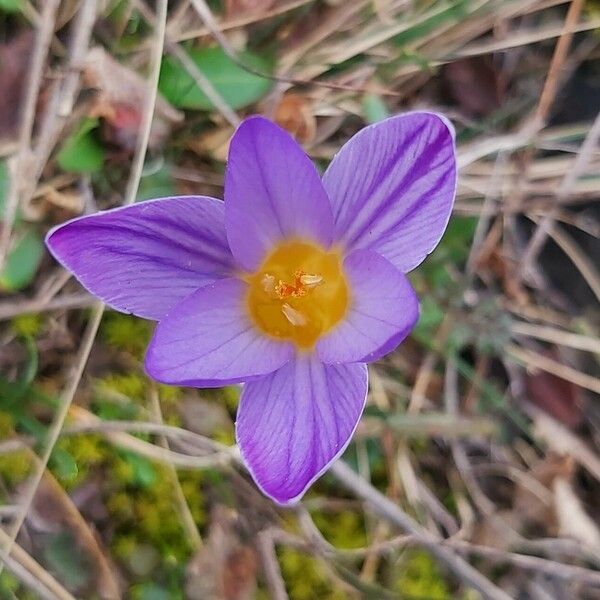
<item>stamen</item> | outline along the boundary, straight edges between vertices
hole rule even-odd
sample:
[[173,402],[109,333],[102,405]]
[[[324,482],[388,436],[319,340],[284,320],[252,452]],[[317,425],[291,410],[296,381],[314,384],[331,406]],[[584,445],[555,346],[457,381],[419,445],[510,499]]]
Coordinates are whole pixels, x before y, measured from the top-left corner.
[[276,295],[276,290],[275,277],[270,274],[265,274],[261,280],[261,284],[263,289],[268,295],[272,296]]
[[300,283],[305,286],[311,288],[315,287],[324,281],[322,275],[312,274],[301,274],[299,278]]
[[284,303],[281,308],[282,312],[287,319],[291,324],[295,326],[300,327],[307,325],[307,320],[305,316],[297,310],[288,304]]

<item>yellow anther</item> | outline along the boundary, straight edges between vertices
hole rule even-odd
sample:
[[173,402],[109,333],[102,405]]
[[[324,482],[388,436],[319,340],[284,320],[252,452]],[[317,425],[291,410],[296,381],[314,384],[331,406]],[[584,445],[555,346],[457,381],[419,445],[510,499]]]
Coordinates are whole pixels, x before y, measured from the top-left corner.
[[322,283],[324,278],[320,275],[314,274],[301,274],[299,278],[300,283],[305,287],[312,288]]
[[262,279],[261,282],[264,291],[270,296],[276,296],[276,281],[274,276],[270,274],[265,274]]
[[305,316],[300,312],[288,304],[284,303],[281,308],[282,312],[289,322],[291,324],[296,327],[301,327],[306,326],[308,322]]
[[334,250],[322,248],[312,243],[299,240],[288,240],[275,246],[256,271],[245,276],[248,286],[246,304],[251,320],[261,332],[273,338],[292,341],[299,349],[312,349],[320,337],[332,329],[345,315],[350,302],[348,285],[343,271],[341,256]]

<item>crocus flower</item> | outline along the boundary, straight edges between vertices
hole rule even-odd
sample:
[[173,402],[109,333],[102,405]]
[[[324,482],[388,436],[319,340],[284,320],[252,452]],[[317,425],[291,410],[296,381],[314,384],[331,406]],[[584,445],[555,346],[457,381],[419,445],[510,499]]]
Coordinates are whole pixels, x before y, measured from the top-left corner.
[[263,117],[251,117],[240,124],[231,141],[225,180],[225,201],[196,196],[162,198],[79,218],[51,230],[46,241],[52,253],[91,292],[114,309],[158,321],[144,361],[147,373],[159,382],[196,387],[215,387],[244,382],[236,421],[236,435],[242,457],[256,483],[265,494],[280,504],[295,502],[346,448],[365,406],[368,387],[367,365],[393,350],[409,333],[419,317],[419,302],[405,274],[418,265],[439,242],[450,215],[457,183],[453,129],[445,118],[430,112],[414,112],[388,119],[363,129],[341,148],[322,177],[299,145],[284,131]]

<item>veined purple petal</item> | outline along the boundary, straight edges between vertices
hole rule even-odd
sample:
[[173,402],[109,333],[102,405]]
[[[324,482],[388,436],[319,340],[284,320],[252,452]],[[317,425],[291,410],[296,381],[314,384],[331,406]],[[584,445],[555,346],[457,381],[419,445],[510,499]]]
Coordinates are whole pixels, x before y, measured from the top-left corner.
[[227,243],[224,224],[224,206],[222,202],[208,197],[189,196],[157,199],[74,219],[51,230],[46,239],[47,245],[56,260],[73,273],[86,289],[117,310],[146,318],[158,320],[175,304],[196,289],[230,274],[234,269],[232,256]]
[[248,380],[271,373],[289,361],[293,354],[292,344],[271,339],[260,333],[250,321],[244,304],[246,284],[238,279],[229,278],[221,280],[199,289],[174,306],[158,324],[146,354],[145,367],[148,374],[155,379],[164,383],[197,387],[216,387]]
[[380,253],[405,273],[412,270],[435,248],[445,230],[453,205],[457,178],[453,128],[447,119],[434,113],[414,112],[390,118],[363,129],[347,142],[334,158],[322,180],[333,205],[335,225],[335,241],[340,241],[347,249],[370,248]]
[[308,488],[346,448],[356,427],[365,404],[368,387],[367,369],[365,364],[341,365],[325,365],[314,354],[299,356],[274,373],[244,386],[237,415],[236,434],[242,456],[252,476],[261,490],[276,502],[286,504],[298,501]]
[[328,248],[332,238],[333,228],[333,218],[329,201],[316,168],[302,149],[289,134],[273,123],[261,117],[253,117],[244,121],[237,129],[231,141],[225,181],[226,227],[230,247],[239,265],[249,271],[255,270],[275,243],[284,238],[302,238],[316,242]]
[[327,363],[371,362],[380,358],[394,349],[410,332],[418,320],[419,306],[417,297],[405,275],[386,259],[372,250],[356,250],[345,259],[344,268],[349,284],[351,303],[347,316],[329,333],[318,341],[317,350],[319,357]]

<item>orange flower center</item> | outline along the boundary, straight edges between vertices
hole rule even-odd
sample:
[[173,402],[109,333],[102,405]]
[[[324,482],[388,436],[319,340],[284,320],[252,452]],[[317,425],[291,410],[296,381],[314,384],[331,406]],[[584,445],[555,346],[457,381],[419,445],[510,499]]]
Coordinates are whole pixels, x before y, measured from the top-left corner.
[[349,302],[349,290],[338,252],[325,250],[312,243],[296,240],[282,242],[275,247],[256,272],[248,275],[245,279],[249,284],[246,302],[252,320],[260,330],[271,337],[294,342],[298,348],[307,349],[313,347],[319,338],[334,327],[346,314]]

